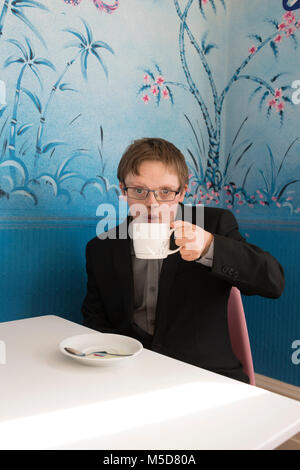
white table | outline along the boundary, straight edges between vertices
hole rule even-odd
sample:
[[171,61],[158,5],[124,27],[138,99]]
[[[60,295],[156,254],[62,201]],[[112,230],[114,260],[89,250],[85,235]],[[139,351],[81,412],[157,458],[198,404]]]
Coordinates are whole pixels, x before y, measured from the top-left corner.
[[6,347],[6,364],[0,364],[0,449],[135,449],[157,450],[236,449],[273,449],[300,431],[300,402],[227,378],[144,349],[139,356],[120,367],[87,367],[62,354],[58,349],[59,341],[70,336],[94,331],[56,316],[49,315],[22,320],[0,323],[0,339]]

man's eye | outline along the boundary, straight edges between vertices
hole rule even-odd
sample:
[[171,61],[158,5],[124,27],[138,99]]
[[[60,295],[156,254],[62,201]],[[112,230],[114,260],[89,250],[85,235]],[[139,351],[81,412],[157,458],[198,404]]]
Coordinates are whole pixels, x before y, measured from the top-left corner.
[[162,192],[161,193],[165,195],[167,195],[171,192],[169,190],[165,189],[160,191]]
[[138,194],[142,194],[144,191],[144,189],[140,188],[135,188],[135,192]]

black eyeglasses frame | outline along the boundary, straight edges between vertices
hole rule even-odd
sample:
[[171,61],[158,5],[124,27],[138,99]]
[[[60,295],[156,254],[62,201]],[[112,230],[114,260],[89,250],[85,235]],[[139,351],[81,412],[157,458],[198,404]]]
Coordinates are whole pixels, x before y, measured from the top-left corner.
[[169,191],[173,193],[174,193],[174,198],[165,200],[157,199],[156,192],[161,190],[152,190],[144,188],[134,187],[124,187],[123,190],[126,191],[129,189],[141,189],[147,191],[145,198],[141,199],[142,198],[137,198],[131,197],[131,199],[140,200],[146,200],[150,192],[153,192],[154,195],[156,200],[162,202],[160,201],[169,202],[174,201],[176,197],[181,191],[180,189],[176,191],[174,190],[167,190]]

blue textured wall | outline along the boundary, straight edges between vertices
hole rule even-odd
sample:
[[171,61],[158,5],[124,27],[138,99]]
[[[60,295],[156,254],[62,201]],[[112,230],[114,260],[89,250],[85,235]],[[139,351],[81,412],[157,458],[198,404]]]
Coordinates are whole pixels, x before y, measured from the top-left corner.
[[300,256],[299,241],[299,225],[291,222],[273,222],[263,220],[258,223],[253,221],[241,222],[240,226],[243,235],[247,234],[250,242],[273,254],[284,267],[286,280],[286,287],[281,297],[275,300],[255,296],[243,296],[243,301],[253,356],[254,367],[256,372],[283,381],[300,386],[299,365],[293,363],[292,356],[295,351],[292,347],[292,343],[299,339],[300,323],[298,306],[299,302],[299,285],[300,271],[299,260]]
[[248,240],[264,248],[278,258],[286,272],[287,285],[282,297],[275,301],[257,297],[244,299],[256,371],[300,386],[299,366],[291,361],[291,343],[300,337],[298,278],[299,268],[297,262],[300,206],[299,193],[299,109],[292,83],[300,78],[300,9],[287,15],[280,0],[239,0],[202,0],[202,7],[198,0],[137,0],[101,1],[83,0],[75,6],[73,1],[53,0],[0,0],[0,165],[1,321],[51,313],[81,322],[80,309],[85,290],[84,251],[86,242],[96,234],[96,209],[101,202],[112,202],[117,208],[119,192],[117,185],[116,170],[120,155],[132,139],[147,136],[158,136],[173,141],[185,154],[190,168],[190,184],[186,202],[207,204],[231,209],[241,224],[241,231]]
[[77,220],[43,221],[39,220],[19,223],[12,221],[0,230],[0,245],[6,248],[2,249],[1,264],[3,268],[0,275],[1,290],[0,291],[1,321],[6,321],[41,315],[54,314],[81,323],[82,319],[80,308],[86,291],[85,258],[84,245],[95,235],[95,220]]

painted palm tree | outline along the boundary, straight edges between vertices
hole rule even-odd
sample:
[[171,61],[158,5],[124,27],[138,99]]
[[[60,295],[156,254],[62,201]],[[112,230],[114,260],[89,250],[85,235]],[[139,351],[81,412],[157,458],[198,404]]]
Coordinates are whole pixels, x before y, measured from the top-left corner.
[[83,24],[85,29],[84,33],[73,29],[65,29],[64,31],[77,38],[64,46],[67,47],[73,47],[77,49],[75,56],[69,61],[67,63],[63,71],[53,86],[40,118],[40,123],[37,135],[36,145],[35,162],[36,163],[38,159],[43,152],[42,141],[45,125],[47,112],[54,97],[57,90],[65,91],[70,89],[68,84],[62,82],[64,77],[72,65],[80,59],[81,67],[81,71],[84,79],[87,79],[87,70],[88,58],[92,55],[95,57],[101,66],[104,72],[106,77],[108,77],[108,70],[99,53],[99,49],[104,49],[114,54],[113,49],[106,43],[102,41],[94,41],[92,31],[90,27],[86,21],[82,19]]
[[91,187],[95,189],[100,193],[101,197],[105,198],[107,203],[109,201],[113,204],[117,201],[119,201],[120,192],[120,188],[115,185],[111,185],[108,179],[104,175],[105,168],[107,161],[104,161],[103,155],[103,151],[104,133],[102,125],[100,125],[100,144],[98,144],[98,148],[100,163],[100,173],[96,177],[90,178],[85,181],[79,193],[85,198],[85,191]]
[[[206,15],[205,8],[208,6],[206,5],[210,5],[215,14],[217,11],[216,0],[199,0],[199,8],[202,15],[204,19],[206,19]],[[226,9],[225,0],[219,0],[219,3],[221,3],[225,11]]]
[[0,39],[3,34],[3,31],[8,12],[10,11],[13,16],[28,26],[31,31],[38,37],[46,48],[46,43],[38,30],[28,18],[24,12],[24,8],[37,8],[46,11],[50,11],[47,7],[41,3],[34,0],[5,0],[0,14]]
[[9,149],[9,158],[12,160],[16,159],[16,141],[18,118],[18,109],[20,100],[20,96],[22,91],[28,94],[28,90],[22,88],[22,83],[24,75],[27,70],[31,71],[37,79],[40,85],[42,86],[42,82],[40,77],[39,68],[41,66],[45,66],[54,70],[55,72],[55,67],[48,59],[44,58],[36,57],[34,50],[30,41],[26,36],[24,45],[19,41],[15,39],[8,39],[7,41],[15,46],[20,54],[19,56],[9,56],[4,63],[4,68],[11,66],[13,64],[21,64],[21,69],[17,80],[16,89],[13,106],[13,112],[11,121],[11,125],[8,149]]
[[[249,80],[257,84],[257,91],[263,91],[263,96],[260,105],[267,97],[271,98],[268,102],[268,117],[272,108],[276,108],[282,123],[285,104],[291,101],[287,96],[283,96],[282,91],[289,87],[274,88],[273,83],[281,74],[270,79],[270,83],[262,78],[249,74],[242,73],[253,58],[266,46],[270,45],[276,59],[278,55],[278,45],[282,39],[281,28],[287,37],[293,40],[295,46],[297,43],[295,32],[300,26],[299,22],[295,23],[295,18],[289,17],[285,23],[280,24],[274,20],[270,22],[276,30],[264,39],[255,34],[258,44],[249,48],[248,53],[246,57],[235,71],[222,91],[218,92],[214,77],[207,59],[207,55],[216,45],[206,43],[206,34],[202,38],[201,46],[199,45],[187,23],[188,14],[195,0],[187,0],[186,6],[181,10],[178,0],[174,0],[174,5],[180,21],[179,44],[181,62],[189,88],[190,92],[197,102],[199,106],[207,131],[209,144],[205,174],[205,182],[211,184],[214,190],[220,190],[222,185],[223,176],[220,170],[221,121],[221,117],[225,98],[233,85],[241,79]],[[213,103],[214,117],[209,110],[205,98],[201,94],[191,75],[187,61],[185,39],[186,34],[198,54],[205,72],[208,78],[213,99]],[[202,0],[199,4],[200,11],[205,18],[204,8],[206,4],[210,3],[216,13],[215,0]],[[225,0],[219,0],[225,9],[226,9]],[[278,102],[277,97],[283,98]],[[293,20],[295,24],[291,24]]]

